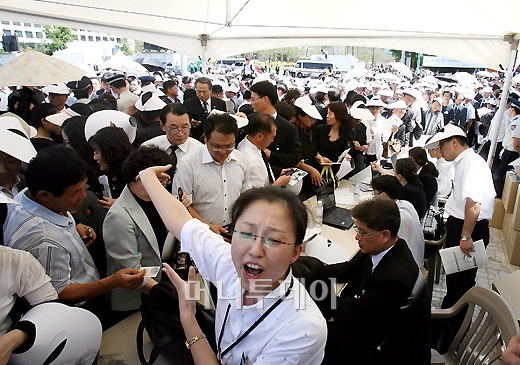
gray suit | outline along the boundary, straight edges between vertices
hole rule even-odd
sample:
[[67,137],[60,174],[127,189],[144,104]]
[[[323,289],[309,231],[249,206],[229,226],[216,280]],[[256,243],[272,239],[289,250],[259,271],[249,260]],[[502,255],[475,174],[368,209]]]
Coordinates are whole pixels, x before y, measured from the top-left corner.
[[[121,195],[109,210],[104,220],[103,229],[107,255],[107,276],[112,274],[123,268],[139,268],[143,266],[161,266],[161,257],[157,240],[152,227],[144,212],[135,199],[127,185]],[[139,289],[148,283],[149,278],[145,278],[143,284],[135,290],[129,290],[118,288],[111,291],[111,306],[112,310],[122,311],[138,309],[141,304]],[[168,234],[167,240],[174,237]],[[155,279],[159,281],[160,273]]]

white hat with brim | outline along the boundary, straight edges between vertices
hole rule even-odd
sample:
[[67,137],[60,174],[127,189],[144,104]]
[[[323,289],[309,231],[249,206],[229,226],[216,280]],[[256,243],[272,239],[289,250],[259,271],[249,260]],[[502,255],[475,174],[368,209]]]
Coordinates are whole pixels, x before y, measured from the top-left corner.
[[143,102],[143,97],[145,97],[147,93],[141,94],[140,98],[136,101],[135,106],[137,110],[144,112],[149,111],[153,111],[162,110],[166,105],[166,103],[162,100],[161,100],[157,94],[152,92],[152,96]]
[[457,136],[467,137],[464,131],[459,127],[453,124],[447,124],[444,128],[428,140],[426,142],[424,149],[433,149],[439,147],[439,142],[442,140]]
[[377,95],[382,96],[392,97],[394,93],[391,90],[387,89],[382,89],[378,91]]
[[42,89],[42,92],[46,94],[51,94],[69,95],[70,93],[70,89],[63,83],[58,83],[56,84],[52,84],[47,86]]
[[372,97],[374,98],[369,99],[366,105],[368,107],[386,107],[387,105],[387,104],[383,102],[380,98],[376,97]]
[[388,108],[393,109],[406,109],[407,107],[406,103],[402,100],[397,100],[396,102],[388,104]]
[[486,105],[487,104],[490,104],[494,106],[497,106],[497,103],[495,99],[491,97],[485,100]]
[[45,119],[50,122],[61,127],[66,120],[74,116],[79,116],[79,114],[70,109],[66,109],[58,113],[47,116]]
[[313,105],[311,100],[309,96],[305,95],[296,99],[294,102],[294,106],[298,107],[303,110],[306,114],[315,119],[322,119],[322,117],[315,106]]
[[224,91],[227,92],[232,92],[236,94],[238,91],[239,90],[237,86],[233,83],[229,84],[231,85],[227,85],[224,87]]
[[413,97],[417,100],[421,100],[422,96],[422,94],[419,90],[410,88],[408,88],[403,90],[403,94],[405,94],[409,95]]
[[20,204],[20,203],[12,199],[6,195],[2,192],[0,192],[0,204]]
[[352,107],[349,112],[351,116],[355,119],[364,120],[375,120],[374,116],[369,110],[364,108]]
[[8,116],[0,116],[0,151],[1,151],[23,162],[29,163],[32,158],[36,155],[36,151],[29,138],[16,118]]
[[91,114],[87,119],[85,125],[85,137],[87,141],[99,130],[105,127],[114,126],[122,128],[126,133],[131,144],[135,139],[136,135],[137,125],[134,118],[123,112],[114,110],[103,110]]
[[152,83],[142,87],[142,94],[146,93],[146,92],[150,91],[153,93],[158,95],[159,96],[164,96],[165,94]]
[[480,91],[483,92],[492,93],[492,88],[488,86],[484,88]]

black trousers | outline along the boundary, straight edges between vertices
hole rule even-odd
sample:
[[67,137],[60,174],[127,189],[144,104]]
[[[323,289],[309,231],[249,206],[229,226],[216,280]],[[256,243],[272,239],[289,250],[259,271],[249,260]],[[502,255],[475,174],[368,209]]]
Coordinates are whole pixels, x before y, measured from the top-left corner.
[[[458,314],[451,318],[443,320],[436,320],[432,321],[432,332],[433,346],[442,354],[447,351],[456,334],[460,328],[466,314],[468,308],[463,308]],[[446,276],[447,293],[442,302],[441,308],[448,308],[452,306],[470,289],[475,286],[476,280],[477,268],[454,273]],[[462,231],[464,220],[449,216],[447,223],[447,236],[446,247],[456,247],[460,245],[460,238]],[[489,229],[488,220],[482,220],[477,222],[471,235],[473,241],[483,239],[485,247],[488,245],[490,236]]]
[[498,162],[496,168],[492,169],[492,176],[497,196],[497,198],[501,198],[502,196],[504,186],[505,182],[505,177],[507,172],[509,168],[509,164],[518,158],[519,154],[515,151],[504,150],[502,156]]
[[[477,267],[473,269],[467,270],[452,274],[446,276],[447,293],[442,302],[442,308],[448,308],[455,304],[464,294],[476,284]],[[447,234],[446,247],[454,247],[459,246],[464,220],[449,216],[447,223]],[[477,222],[471,235],[474,242],[475,241],[482,239],[486,248],[489,243],[490,234],[489,229],[488,220],[482,220]]]

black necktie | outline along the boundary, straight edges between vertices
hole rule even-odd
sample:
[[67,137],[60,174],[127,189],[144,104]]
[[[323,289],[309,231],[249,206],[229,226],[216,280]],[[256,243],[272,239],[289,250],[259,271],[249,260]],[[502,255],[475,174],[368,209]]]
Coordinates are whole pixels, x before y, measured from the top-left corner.
[[175,152],[179,147],[176,145],[171,145],[169,148],[171,152],[169,153],[171,154],[175,153]]
[[203,104],[204,112],[206,116],[209,114],[208,108],[208,104],[207,101],[204,101]]
[[267,156],[264,152],[263,149],[261,152],[262,158],[266,166],[268,177],[270,183],[271,185],[274,181],[274,179],[272,175],[270,166],[268,161]]

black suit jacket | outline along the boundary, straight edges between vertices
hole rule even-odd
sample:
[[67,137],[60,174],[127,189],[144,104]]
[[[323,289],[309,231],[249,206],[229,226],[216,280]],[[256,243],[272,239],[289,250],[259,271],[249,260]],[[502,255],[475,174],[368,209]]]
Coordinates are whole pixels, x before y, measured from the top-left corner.
[[[338,364],[348,359],[351,364],[363,364],[367,363],[369,349],[381,345],[382,351],[376,360],[372,359],[374,364],[408,364],[412,365],[430,364],[430,322],[431,314],[429,294],[421,274],[405,241],[400,238],[381,260],[373,272],[371,256],[360,252],[351,261],[327,266],[327,276],[348,284],[337,301],[337,308],[333,313],[334,321],[328,323],[329,329],[324,364]],[[413,297],[413,305],[411,294],[414,288],[419,288]]]
[[[204,133],[204,122],[206,121],[207,117],[202,106],[201,102],[198,97],[190,98],[191,99],[184,100],[184,106],[189,110],[190,119],[193,119],[201,121],[200,125],[196,127],[191,129],[191,136],[196,139],[200,140],[200,139]],[[211,97],[211,109],[216,109],[221,111],[226,112],[226,105],[224,101],[215,97]]]
[[271,152],[269,162],[273,170],[275,177],[278,177],[282,168],[286,168],[293,167],[302,160],[302,149],[298,133],[298,128],[293,124],[278,114],[275,121],[277,128],[276,136],[268,148]]

